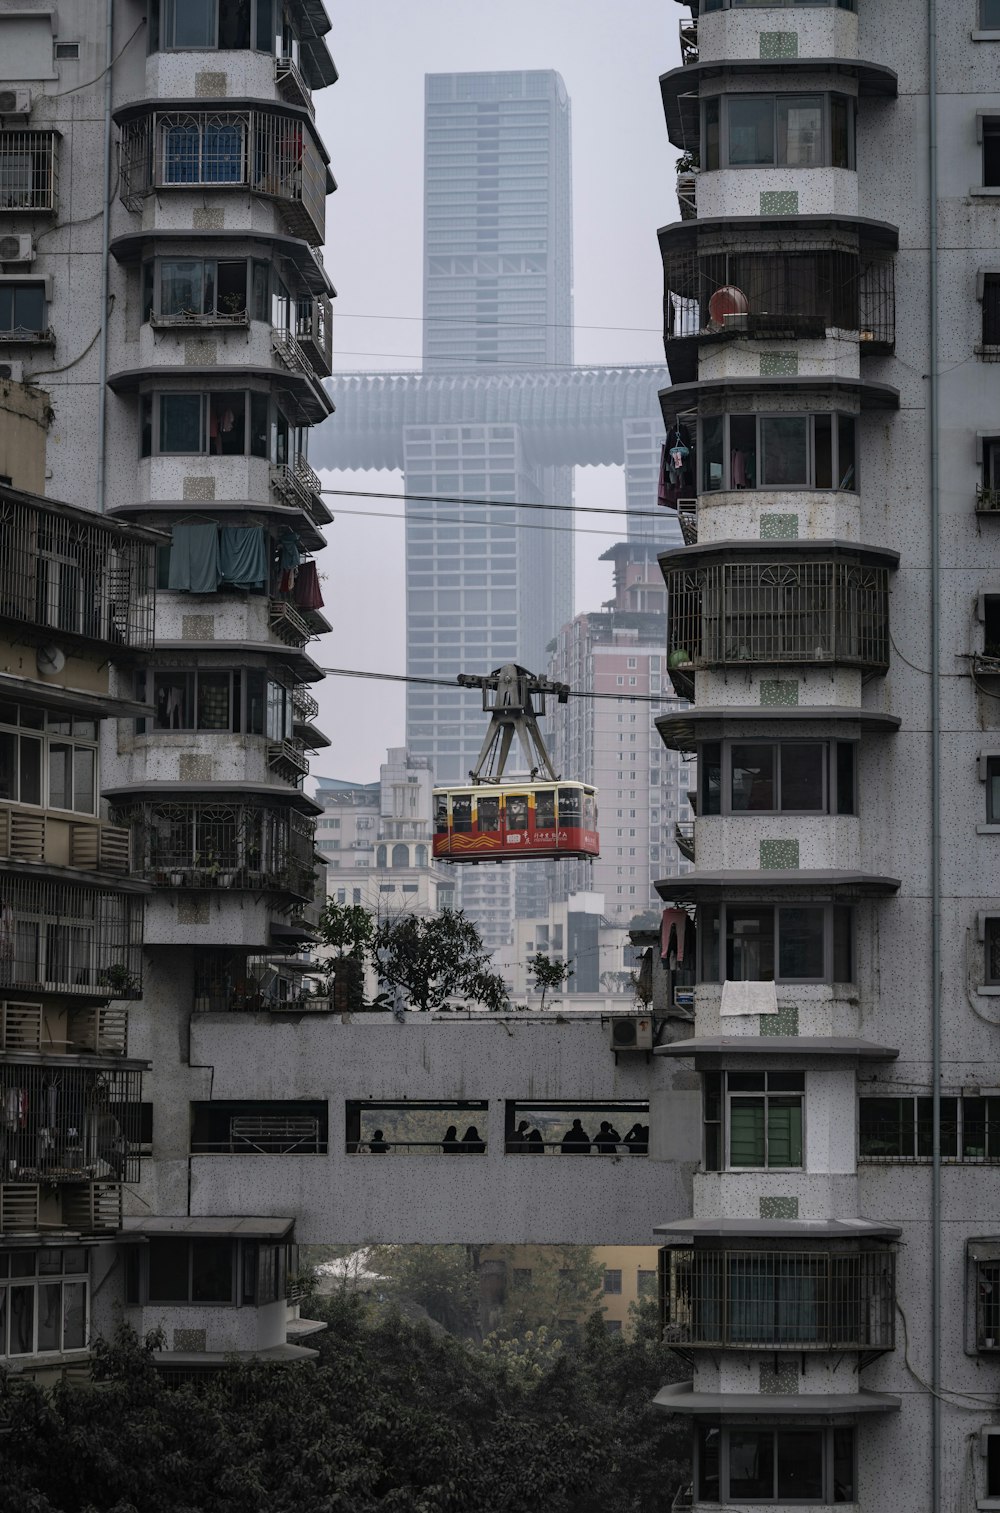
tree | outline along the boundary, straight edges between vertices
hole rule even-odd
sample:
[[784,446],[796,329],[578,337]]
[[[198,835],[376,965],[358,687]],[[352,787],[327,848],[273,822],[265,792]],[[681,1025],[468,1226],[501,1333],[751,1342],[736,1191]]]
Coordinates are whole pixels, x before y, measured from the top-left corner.
[[323,908],[320,918],[318,928],[322,943],[336,951],[338,960],[348,956],[363,959],[372,939],[374,931],[374,921],[371,914],[363,906],[340,904],[328,899]]
[[409,914],[379,920],[374,926],[372,950],[380,980],[407,993],[411,1007],[423,1011],[447,1008],[449,999],[456,997],[477,1003],[494,1012],[506,1008],[509,999],[501,976],[490,968],[490,955],[485,949],[476,926],[459,911],[446,911],[426,918]]
[[546,995],[549,989],[557,990],[574,974],[570,963],[551,958],[546,953],[538,952],[527,960],[527,967],[533,979],[533,983],[536,991],[541,990],[540,1010],[544,1010]]

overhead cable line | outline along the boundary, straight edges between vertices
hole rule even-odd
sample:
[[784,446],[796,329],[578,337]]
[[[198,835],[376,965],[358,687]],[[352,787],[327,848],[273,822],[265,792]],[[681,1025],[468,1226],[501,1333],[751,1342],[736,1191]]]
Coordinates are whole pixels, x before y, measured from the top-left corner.
[[481,325],[489,327],[510,326],[527,330],[550,329],[616,331],[663,336],[662,327],[653,328],[609,325],[591,325],[566,322],[541,322],[529,320],[511,320],[478,316],[442,315],[399,315],[356,312],[345,312],[337,308],[336,319],[364,319],[414,322],[432,325],[436,324]]
[[[581,527],[570,525],[548,524],[518,520],[509,523],[517,530],[530,530],[574,534],[592,534],[611,539],[621,539],[620,530],[602,530],[591,527]],[[407,518],[405,514],[383,511],[353,509],[337,506],[337,517],[356,517],[364,519],[380,519],[407,524]],[[470,523],[458,517],[444,516],[435,512],[433,519],[436,524],[448,523],[458,525],[465,525]],[[650,541],[645,544],[655,545],[660,544]]]
[[[465,686],[451,679],[326,667],[321,667],[320,671],[327,675],[438,686],[458,690]],[[665,694],[614,693],[589,690],[580,690],[569,688],[567,696],[594,699],[605,699],[620,702],[642,702],[659,704],[670,701],[675,695]]]
[[540,511],[576,514],[621,516],[632,519],[639,518],[663,520],[664,516],[660,509],[643,510],[537,502],[486,499],[461,496],[420,494],[408,492],[368,491],[349,489],[321,488],[320,494],[340,497],[365,498],[406,502],[441,504],[453,506]]

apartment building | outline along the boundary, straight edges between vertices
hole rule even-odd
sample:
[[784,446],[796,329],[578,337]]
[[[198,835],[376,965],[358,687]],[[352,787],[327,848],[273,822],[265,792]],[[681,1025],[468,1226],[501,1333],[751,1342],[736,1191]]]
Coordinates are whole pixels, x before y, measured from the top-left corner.
[[[288,1334],[288,1275],[294,1272],[294,1214],[256,1215],[251,1202],[194,1219],[187,1170],[193,1136],[225,1149],[287,1140],[287,1128],[258,1106],[214,1107],[210,1073],[191,1064],[192,1020],[249,1006],[269,1012],[285,959],[313,938],[315,804],[302,790],[310,748],[322,744],[309,687],[322,675],[305,648],[327,625],[315,561],[328,515],[307,460],[308,429],[332,411],[322,383],[331,368],[330,283],[321,261],[327,195],[334,187],[311,93],[337,78],[324,38],[330,26],[319,0],[262,0],[228,9],[216,0],[124,0],[113,8],[72,0],[66,6],[0,10],[0,332],[9,379],[45,396],[44,487],[93,516],[110,541],[126,520],[163,533],[156,557],[157,639],[142,638],[130,666],[127,716],[104,732],[102,783],[115,833],[126,836],[129,886],[148,894],[143,972],[152,992],[132,1026],[130,1050],[153,1065],[144,1094],[154,1151],[127,1206],[126,1316],[144,1328],[164,1324],[171,1370],[201,1369],[237,1352],[294,1360],[311,1354]],[[73,592],[72,555],[57,551],[59,594]],[[120,610],[113,594],[103,637],[113,640]]]
[[661,897],[698,924],[694,1038],[665,1050],[692,1063],[701,1085],[703,1149],[692,1214],[661,1213],[661,1293],[667,1339],[692,1368],[693,1381],[660,1392],[659,1406],[691,1420],[694,1479],[674,1507],[812,1504],[931,1510],[1000,1506],[1000,1435],[992,1392],[1000,1254],[994,1197],[1000,1064],[996,1043],[1000,881],[994,783],[1000,768],[999,562],[996,519],[1000,169],[1000,8],[990,0],[913,7],[890,0],[818,0],[809,6],[705,0],[680,22],[684,63],[660,79],[669,141],[684,153],[679,222],[661,228],[670,387],[660,396],[668,428],[681,434],[696,505],[682,547],[659,558],[669,593],[667,664],[676,689],[694,705],[657,721],[667,749],[698,752],[692,871],[659,879]]

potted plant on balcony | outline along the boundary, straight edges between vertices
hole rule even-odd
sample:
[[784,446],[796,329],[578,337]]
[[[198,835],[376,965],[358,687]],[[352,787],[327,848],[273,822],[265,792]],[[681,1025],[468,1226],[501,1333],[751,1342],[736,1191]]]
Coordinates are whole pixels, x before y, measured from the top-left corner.
[[137,995],[139,990],[139,981],[124,963],[115,963],[99,970],[97,977],[98,986],[108,989],[113,996],[123,998]]

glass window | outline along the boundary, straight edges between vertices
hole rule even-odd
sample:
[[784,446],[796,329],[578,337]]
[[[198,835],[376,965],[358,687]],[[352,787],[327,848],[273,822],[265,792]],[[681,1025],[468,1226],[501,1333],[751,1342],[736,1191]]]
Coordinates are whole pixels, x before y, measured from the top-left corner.
[[546,829],[555,827],[555,791],[539,791],[535,797],[535,829]]
[[720,1498],[720,1451],[722,1431],[715,1426],[700,1424],[696,1428],[697,1438],[698,1499],[709,1502],[718,1502]]
[[507,831],[526,831],[528,822],[528,795],[520,795],[508,794],[505,800],[505,822]]
[[702,489],[707,492],[721,489],[724,485],[723,450],[724,417],[706,417],[701,424],[702,480]]
[[838,414],[837,421],[838,451],[837,472],[838,482],[837,487],[842,490],[856,490],[855,421],[853,417]]
[[735,981],[769,981],[774,979],[774,910],[770,907],[760,909],[739,905],[727,906],[726,961],[726,978]]
[[1000,187],[1000,119],[985,119],[983,123],[983,187]]
[[202,313],[205,308],[204,278],[205,264],[197,259],[163,260],[160,265],[160,313],[165,316]]
[[838,741],[835,747],[837,810],[839,814],[854,815],[856,810],[855,758],[856,754],[855,742]]
[[720,97],[706,99],[704,106],[704,127],[702,151],[704,169],[717,169],[720,165]]
[[990,917],[985,920],[985,984],[990,985],[1000,985],[1000,917]]
[[716,815],[721,813],[722,784],[721,767],[721,743],[714,742],[703,744],[699,750],[698,770],[699,778],[699,812],[703,815]]
[[774,162],[774,98],[770,96],[737,96],[728,97],[728,161],[730,165],[766,165]]
[[233,1242],[228,1239],[196,1239],[191,1242],[191,1302],[233,1302]]
[[163,19],[163,48],[168,49],[191,49],[212,48],[216,47],[216,0],[164,0]]
[[851,907],[842,905],[833,907],[833,949],[832,980],[836,982],[849,983],[854,981],[853,958],[853,917]]
[[787,166],[804,168],[818,166],[822,161],[822,97],[789,97],[779,96],[777,100],[777,161]]
[[604,1272],[603,1287],[604,1294],[621,1294],[622,1290],[622,1269],[606,1268]]
[[827,747],[822,744],[787,743],[780,746],[780,798],[782,812],[824,812],[824,769]]
[[754,809],[772,811],[776,810],[775,764],[776,748],[769,744],[734,744],[732,750],[731,806],[734,813]]
[[7,333],[22,332],[26,334],[43,332],[46,327],[44,285],[37,283],[19,285],[7,283],[0,285],[0,331]]
[[231,676],[227,671],[215,672],[202,669],[197,675],[197,728],[203,730],[230,730],[232,726],[231,701]]
[[729,1429],[729,1496],[734,1499],[743,1498],[758,1500],[771,1499],[774,1494],[774,1431],[767,1429],[734,1429]]
[[990,30],[996,29],[1000,31],[1000,0],[979,0],[979,25],[981,29]]
[[779,977],[783,980],[822,980],[824,973],[824,929],[825,911],[822,906],[809,907],[786,907],[778,909],[779,953]]
[[762,461],[760,482],[763,487],[777,487],[803,485],[809,483],[808,416],[761,416],[760,426]]
[[165,1238],[157,1238],[150,1241],[148,1249],[148,1296],[150,1302],[187,1302],[189,1298],[189,1242],[185,1240]]
[[203,397],[199,394],[178,393],[160,395],[160,425],[159,452],[170,454],[203,452],[205,448]]

